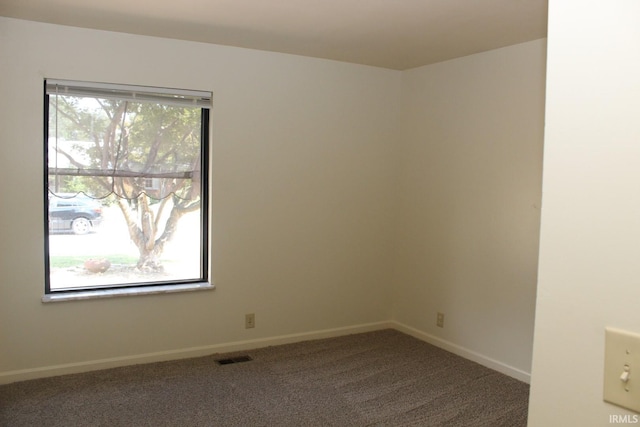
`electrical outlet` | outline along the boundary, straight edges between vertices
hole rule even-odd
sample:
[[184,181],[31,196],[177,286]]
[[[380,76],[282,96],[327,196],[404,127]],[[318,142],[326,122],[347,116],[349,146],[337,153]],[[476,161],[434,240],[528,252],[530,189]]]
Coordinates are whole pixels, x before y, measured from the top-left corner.
[[444,327],[444,313],[438,312],[437,315],[436,326],[442,328]]
[[251,313],[245,315],[245,327],[246,329],[255,328],[255,314]]

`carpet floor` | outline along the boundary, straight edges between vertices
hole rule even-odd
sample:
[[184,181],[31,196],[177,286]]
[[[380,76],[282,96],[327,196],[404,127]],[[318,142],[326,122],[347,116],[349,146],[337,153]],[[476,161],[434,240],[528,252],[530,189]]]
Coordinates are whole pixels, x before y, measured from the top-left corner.
[[[20,382],[0,386],[0,425],[13,427],[28,426],[286,426],[460,426],[513,427],[526,426],[529,388],[526,384],[394,330],[373,332],[189,359],[124,367]],[[236,363],[218,364],[219,359],[236,359]],[[241,356],[249,356],[252,360],[243,362]]]

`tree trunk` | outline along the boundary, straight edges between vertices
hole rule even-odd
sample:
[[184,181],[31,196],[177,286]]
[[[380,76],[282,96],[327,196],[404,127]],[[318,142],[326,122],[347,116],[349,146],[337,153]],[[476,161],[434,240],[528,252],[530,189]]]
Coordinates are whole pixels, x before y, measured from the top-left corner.
[[162,250],[158,247],[153,247],[150,251],[147,247],[139,247],[139,258],[136,266],[138,270],[145,271],[162,271],[163,267],[161,264],[160,257],[162,254]]
[[138,269],[144,271],[162,271],[161,258],[166,243],[170,241],[177,228],[178,223],[181,217],[186,213],[198,208],[200,203],[193,204],[185,208],[178,203],[174,204],[165,223],[163,233],[157,238],[158,228],[158,222],[160,218],[156,219],[154,213],[149,204],[147,196],[142,195],[137,206],[138,211],[137,215],[133,212],[126,200],[118,198],[117,203],[123,214],[127,224],[130,237],[139,250],[139,258],[137,264]]

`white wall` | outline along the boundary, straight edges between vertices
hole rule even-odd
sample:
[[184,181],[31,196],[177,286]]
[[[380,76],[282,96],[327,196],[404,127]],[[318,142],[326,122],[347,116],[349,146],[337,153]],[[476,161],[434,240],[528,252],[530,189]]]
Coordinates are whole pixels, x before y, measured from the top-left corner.
[[[363,66],[258,51],[57,26],[0,18],[0,147],[0,193],[2,197],[0,251],[0,374],[7,380],[56,372],[100,366],[104,358],[116,364],[138,360],[137,356],[177,357],[182,353],[163,353],[204,347],[209,353],[217,345],[250,341],[254,347],[259,339],[354,327],[390,320],[390,261],[388,250],[392,229],[391,187],[396,169],[393,143],[397,137],[397,105],[401,80],[398,72]],[[44,285],[43,244],[43,81],[45,77],[207,90],[214,92],[212,116],[213,174],[213,262],[216,291],[48,304],[40,303]],[[257,328],[244,330],[244,313],[255,312]]]
[[[495,367],[527,381],[531,360],[539,227],[545,71],[545,40],[539,40],[420,68],[405,73],[403,102],[404,110],[402,126],[405,142],[401,155],[400,208],[394,285],[396,294],[395,319],[431,341],[484,363],[493,359],[499,362]],[[445,328],[436,328],[436,312],[445,313]]]
[[[527,380],[530,361],[537,256],[544,77],[544,41],[531,42],[405,72],[258,51],[73,28],[0,18],[0,155],[0,192],[3,202],[0,217],[0,382],[144,361],[201,354],[313,337],[393,326]],[[216,291],[48,304],[40,303],[44,284],[43,241],[42,81],[45,77],[210,90],[213,94],[212,128],[213,162],[213,260]],[[257,328],[244,330],[244,313],[256,312]],[[434,328],[436,310],[446,312],[445,329]]]
[[549,8],[548,67],[543,196],[539,273],[529,426],[601,426],[610,424],[610,415],[631,413],[602,401],[604,350],[604,330],[607,325],[640,333],[640,282],[640,81],[640,3],[632,0],[593,1],[551,0]]

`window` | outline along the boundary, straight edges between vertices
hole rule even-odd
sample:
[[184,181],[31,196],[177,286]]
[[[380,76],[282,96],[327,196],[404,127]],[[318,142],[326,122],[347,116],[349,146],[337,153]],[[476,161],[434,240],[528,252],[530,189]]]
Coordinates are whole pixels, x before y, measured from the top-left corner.
[[53,80],[45,80],[45,242],[46,294],[149,286],[194,284],[208,281],[208,149],[210,92]]

